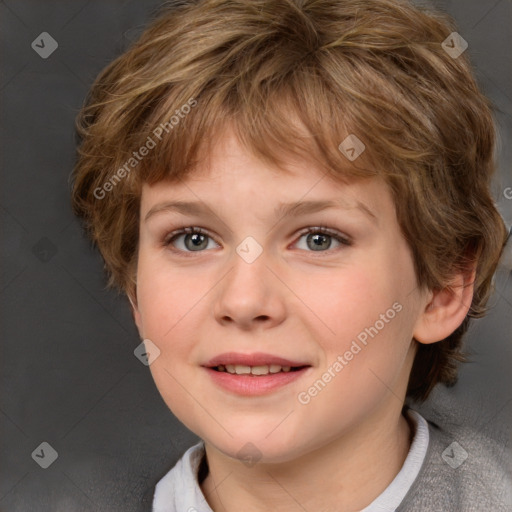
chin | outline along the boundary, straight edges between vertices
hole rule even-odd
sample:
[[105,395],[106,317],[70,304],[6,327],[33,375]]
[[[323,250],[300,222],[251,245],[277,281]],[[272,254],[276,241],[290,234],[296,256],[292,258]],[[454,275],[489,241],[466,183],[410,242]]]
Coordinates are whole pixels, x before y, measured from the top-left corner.
[[243,427],[244,435],[237,435],[233,432],[233,437],[230,437],[226,434],[219,436],[219,434],[211,436],[198,434],[203,440],[228,457],[239,460],[248,467],[252,467],[255,463],[268,463],[268,464],[289,462],[299,456],[304,451],[304,447],[297,445],[297,437],[293,437],[284,431],[279,433],[273,433],[267,438],[262,434],[262,430],[257,428],[252,429]]

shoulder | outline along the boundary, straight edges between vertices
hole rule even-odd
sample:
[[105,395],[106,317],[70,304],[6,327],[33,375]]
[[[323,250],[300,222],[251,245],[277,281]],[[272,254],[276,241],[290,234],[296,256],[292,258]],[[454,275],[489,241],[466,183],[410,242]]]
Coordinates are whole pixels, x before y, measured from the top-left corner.
[[510,464],[512,459],[508,437],[504,435],[491,437],[484,432],[455,421],[450,421],[441,426],[435,420],[427,419],[429,430],[429,445],[423,465],[414,483],[396,512],[442,510],[448,512],[468,512],[486,510],[497,512],[510,512],[512,508],[512,477]]

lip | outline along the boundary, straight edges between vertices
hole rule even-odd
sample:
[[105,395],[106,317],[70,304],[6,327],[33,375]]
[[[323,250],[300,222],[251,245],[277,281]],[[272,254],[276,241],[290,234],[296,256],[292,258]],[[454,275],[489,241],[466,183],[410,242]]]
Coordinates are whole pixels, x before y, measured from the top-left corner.
[[[268,394],[301,378],[312,369],[312,365],[306,362],[296,360],[292,360],[278,356],[261,352],[248,354],[229,352],[214,357],[202,366],[215,384],[223,389],[238,395],[247,396],[256,396]],[[220,365],[240,365],[249,366],[276,365],[294,367],[300,367],[300,369],[287,372],[281,372],[259,376],[231,374],[227,372],[220,372],[213,368]]]
[[270,354],[258,352],[258,353],[247,354],[232,352],[227,352],[214,357],[201,366],[212,368],[221,365],[234,365],[257,366],[274,364],[275,365],[295,367],[311,366],[309,362],[291,360]]

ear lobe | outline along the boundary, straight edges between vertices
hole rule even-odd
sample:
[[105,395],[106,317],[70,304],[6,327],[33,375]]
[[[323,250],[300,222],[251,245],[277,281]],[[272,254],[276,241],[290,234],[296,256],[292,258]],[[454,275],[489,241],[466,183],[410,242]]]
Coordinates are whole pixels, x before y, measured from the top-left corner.
[[465,274],[458,274],[450,285],[440,290],[433,291],[432,299],[425,305],[425,309],[418,319],[416,325],[413,335],[418,342],[425,344],[431,344],[445,339],[459,327],[467,315],[471,305],[474,291],[474,283],[476,270],[473,266],[472,270]]
[[142,324],[141,315],[139,311],[138,307],[128,293],[127,297],[132,307],[132,313],[134,320],[139,332],[139,334],[143,339],[142,332]]

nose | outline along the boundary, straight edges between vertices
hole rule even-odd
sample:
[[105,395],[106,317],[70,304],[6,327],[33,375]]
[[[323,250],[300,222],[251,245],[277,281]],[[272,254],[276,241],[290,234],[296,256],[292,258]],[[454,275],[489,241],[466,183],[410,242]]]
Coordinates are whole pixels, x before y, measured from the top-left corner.
[[276,276],[276,269],[269,267],[271,263],[264,252],[255,261],[248,263],[235,251],[227,264],[229,270],[220,283],[215,297],[214,312],[215,319],[224,326],[234,325],[243,330],[250,330],[261,327],[268,328],[277,326],[284,321],[286,310],[284,295],[286,288]]

